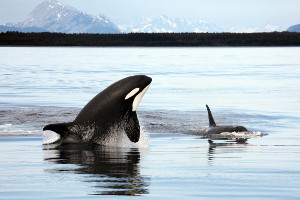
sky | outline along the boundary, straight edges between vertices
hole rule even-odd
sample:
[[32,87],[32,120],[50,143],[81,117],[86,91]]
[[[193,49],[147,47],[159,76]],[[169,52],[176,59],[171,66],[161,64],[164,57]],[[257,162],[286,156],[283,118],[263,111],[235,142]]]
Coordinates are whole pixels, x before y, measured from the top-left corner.
[[[232,27],[238,27],[242,28],[251,27],[260,27],[268,25],[275,25],[287,28],[292,25],[300,24],[300,0],[57,0],[64,4],[69,5],[87,13],[93,15],[104,14],[114,21],[124,21],[130,19],[148,17],[157,17],[161,15],[165,15],[174,18],[184,18],[194,20],[201,19],[214,24],[224,29],[228,29]],[[0,24],[4,24],[8,22],[19,22],[25,20],[27,16],[42,0],[0,0]]]

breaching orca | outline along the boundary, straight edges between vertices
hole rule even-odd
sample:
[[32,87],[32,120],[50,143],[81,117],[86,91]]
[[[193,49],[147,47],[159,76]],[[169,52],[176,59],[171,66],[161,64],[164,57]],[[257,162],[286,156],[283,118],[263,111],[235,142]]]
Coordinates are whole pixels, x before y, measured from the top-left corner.
[[209,122],[209,129],[208,127],[205,131],[205,134],[219,134],[225,132],[239,132],[248,131],[245,127],[241,126],[217,126],[215,122],[209,107],[206,105],[207,110],[208,114]]
[[112,132],[119,132],[124,131],[132,142],[138,142],[140,135],[140,127],[136,112],[136,110],[143,96],[149,87],[152,80],[150,77],[143,75],[137,75],[125,78],[111,85],[97,95],[82,109],[73,122],[53,124],[46,125],[43,129],[43,131],[50,130],[59,134],[61,138],[60,141],[61,144],[68,143],[81,143],[79,142],[102,144],[110,136]]

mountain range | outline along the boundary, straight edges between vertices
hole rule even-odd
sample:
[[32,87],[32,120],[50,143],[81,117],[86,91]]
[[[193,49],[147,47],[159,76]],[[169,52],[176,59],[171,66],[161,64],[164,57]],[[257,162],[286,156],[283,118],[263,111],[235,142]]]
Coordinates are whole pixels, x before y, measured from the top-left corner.
[[[0,26],[0,32],[14,31],[27,32],[50,32],[73,33],[119,33],[142,32],[146,33],[181,32],[195,32],[199,33],[204,32],[225,32],[221,28],[211,23],[201,20],[193,20],[178,18],[171,18],[167,16],[160,16],[155,18],[131,19],[127,19],[121,22],[113,23],[109,18],[104,15],[93,16],[66,5],[62,4],[55,0],[45,0],[34,9],[23,22],[13,23],[8,23]],[[266,25],[265,27],[253,27],[239,28],[233,27],[229,29],[229,32],[263,32],[284,31],[285,29],[279,26]],[[292,26],[287,31],[294,31],[299,32],[299,28]]]
[[51,32],[74,33],[115,33],[146,32],[146,33],[159,32],[221,32],[222,29],[213,24],[206,22],[202,20],[192,21],[185,19],[178,19],[180,18],[173,19],[166,16],[162,16],[155,18],[145,18],[141,21],[135,19],[134,23],[119,24],[116,26],[109,18],[104,15],[92,16],[78,10],[70,6],[62,4],[55,0],[46,0],[40,4],[30,13],[25,21],[17,23],[10,23],[0,26],[0,32],[14,31],[27,32]]
[[222,32],[223,30],[215,25],[211,23],[209,23],[203,20],[199,20],[193,21],[187,19],[177,18],[171,18],[167,16],[160,16],[156,18],[144,18],[141,22],[137,22],[133,20],[131,23],[119,24],[118,26],[122,32],[128,33],[129,32],[135,32],[154,33],[158,33],[169,32],[167,33],[176,32],[194,32],[198,33],[203,32]]

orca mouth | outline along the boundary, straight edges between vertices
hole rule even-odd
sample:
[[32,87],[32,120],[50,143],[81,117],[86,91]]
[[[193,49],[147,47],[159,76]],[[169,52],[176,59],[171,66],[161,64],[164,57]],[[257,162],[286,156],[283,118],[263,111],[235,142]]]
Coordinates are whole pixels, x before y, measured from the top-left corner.
[[137,108],[142,98],[150,86],[151,83],[149,83],[149,85],[144,88],[134,99],[132,106],[132,111],[136,111]]

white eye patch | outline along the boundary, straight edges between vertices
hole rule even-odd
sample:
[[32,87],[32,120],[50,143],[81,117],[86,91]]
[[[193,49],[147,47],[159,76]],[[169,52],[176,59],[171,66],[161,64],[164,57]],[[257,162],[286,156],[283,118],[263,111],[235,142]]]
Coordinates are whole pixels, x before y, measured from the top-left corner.
[[141,88],[136,88],[134,89],[126,95],[125,100],[126,100],[135,95],[140,89]]

